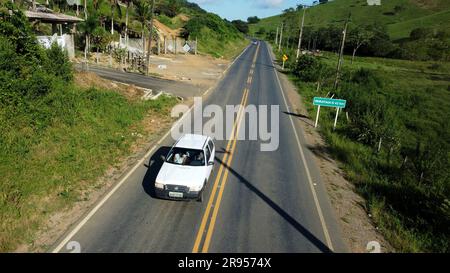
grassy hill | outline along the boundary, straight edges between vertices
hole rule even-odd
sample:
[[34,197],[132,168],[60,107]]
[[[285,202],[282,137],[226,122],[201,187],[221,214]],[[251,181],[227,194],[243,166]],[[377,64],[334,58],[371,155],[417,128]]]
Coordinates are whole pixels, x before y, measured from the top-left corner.
[[[207,12],[194,3],[191,3],[185,0],[180,0],[170,1],[167,0],[158,2],[162,7],[166,4],[166,8],[161,8],[157,13],[157,19],[162,23],[173,29],[181,29],[180,33],[184,37],[192,40],[197,39],[199,43],[199,52],[211,55],[215,57],[221,57],[230,58],[238,54],[248,43],[241,32],[240,32],[229,22],[212,13]],[[168,8],[170,11],[166,12]]]
[[[370,24],[375,22],[384,24],[388,27],[389,33],[393,39],[398,39],[407,37],[412,29],[425,25],[442,29],[447,27],[450,23],[450,1],[444,0],[381,0],[382,6],[367,6],[366,0],[336,0],[328,3],[315,6],[307,10],[307,15],[305,18],[305,25],[316,27],[326,26],[332,24],[342,24],[342,22],[348,15],[350,11],[352,15],[352,20],[351,24],[357,25]],[[259,23],[250,25],[250,32],[254,34],[263,27],[267,32],[272,32],[276,31],[276,27],[281,24],[281,17],[278,15],[262,19]],[[299,21],[301,15],[298,11]]]

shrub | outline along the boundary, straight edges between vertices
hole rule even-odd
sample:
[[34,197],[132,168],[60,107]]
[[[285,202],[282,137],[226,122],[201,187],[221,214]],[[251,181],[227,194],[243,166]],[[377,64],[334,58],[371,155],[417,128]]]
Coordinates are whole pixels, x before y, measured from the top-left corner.
[[45,70],[55,76],[60,78],[65,81],[71,81],[73,78],[72,65],[69,60],[67,53],[60,48],[55,42],[50,49],[46,50],[47,56],[48,57],[45,64]]
[[316,82],[324,78],[326,74],[327,67],[315,57],[308,55],[302,55],[299,59],[294,69],[293,73],[301,80],[307,82]]

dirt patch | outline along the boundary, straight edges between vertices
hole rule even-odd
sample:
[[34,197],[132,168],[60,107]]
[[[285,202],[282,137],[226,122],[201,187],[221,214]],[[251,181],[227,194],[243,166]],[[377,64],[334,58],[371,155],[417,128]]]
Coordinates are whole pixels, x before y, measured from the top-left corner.
[[440,1],[442,0],[410,0],[410,2],[411,2],[422,8],[426,9],[430,9],[435,10],[440,6]]
[[179,37],[182,29],[181,28],[177,29],[172,29],[164,24],[155,19],[153,22],[155,27],[157,28],[160,34],[160,38],[163,39],[164,35],[168,37]]
[[190,18],[186,15],[184,14],[178,14],[180,15],[175,16],[179,18],[184,22],[190,21],[189,20]]
[[365,200],[355,192],[355,188],[353,184],[346,180],[343,171],[338,167],[339,163],[332,158],[327,151],[327,145],[322,137],[314,127],[314,121],[310,118],[302,99],[296,88],[285,75],[281,75],[280,79],[282,80],[285,92],[292,106],[292,112],[301,120],[300,125],[305,133],[305,138],[308,146],[314,156],[316,164],[320,170],[321,178],[324,183],[337,219],[341,229],[344,241],[351,252],[362,253],[367,252],[366,247],[369,241],[376,241],[380,243],[382,252],[394,252],[394,250],[378,231],[371,219],[371,215],[366,212],[365,205]]
[[[230,63],[230,60],[224,59],[220,59],[205,55],[179,54],[163,54],[159,55],[151,55],[150,60],[150,75],[155,77],[188,83],[201,88],[206,89],[215,84],[220,76]],[[126,70],[132,72],[130,64],[120,64],[114,61],[110,67],[110,59],[108,54],[98,53],[98,63],[94,53],[89,59],[89,63],[95,64],[101,66],[121,70]],[[78,75],[75,80],[86,87],[93,82],[100,85],[98,87],[112,88],[116,88],[116,86],[111,87],[110,81],[106,80],[102,80],[98,77],[94,78],[92,72],[90,75],[82,74]],[[74,61],[81,64],[82,58],[79,58]]]
[[150,68],[150,73],[159,75],[163,78],[178,81],[186,82],[203,88],[207,88],[213,85],[222,74],[222,73],[228,66],[230,62],[229,60],[218,59],[208,56],[185,54],[187,55],[170,55],[168,54],[163,57],[157,56],[151,56],[152,64]]

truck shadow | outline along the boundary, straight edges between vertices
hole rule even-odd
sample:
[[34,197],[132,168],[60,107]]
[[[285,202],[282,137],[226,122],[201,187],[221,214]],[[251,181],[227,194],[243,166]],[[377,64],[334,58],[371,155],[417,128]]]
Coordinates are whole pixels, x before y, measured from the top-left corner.
[[170,150],[172,148],[170,147],[162,146],[151,156],[148,162],[148,163],[144,165],[147,167],[147,171],[144,177],[142,184],[144,190],[147,194],[153,198],[157,198],[155,194],[155,190],[154,185],[156,178],[162,166],[163,162],[163,161],[160,156],[166,156]]
[[216,157],[216,161],[223,166],[228,169],[230,173],[238,179],[238,181],[244,185],[276,212],[288,223],[307,239],[316,247],[322,252],[327,253],[333,252],[322,240],[317,237],[310,231],[282,208],[265,194],[260,190],[253,184],[241,175],[235,170],[231,167],[225,164],[220,158]]

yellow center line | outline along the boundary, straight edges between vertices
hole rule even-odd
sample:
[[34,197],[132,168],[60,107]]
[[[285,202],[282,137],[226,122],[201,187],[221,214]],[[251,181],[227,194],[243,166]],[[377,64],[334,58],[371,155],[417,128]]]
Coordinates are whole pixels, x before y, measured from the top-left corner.
[[[223,178],[223,181],[219,191],[215,207],[214,208],[210,223],[203,246],[202,251],[204,253],[208,252],[209,247],[214,229],[215,224],[220,206],[224,190],[226,184],[229,171],[233,157],[236,145],[236,140],[240,130],[240,125],[243,119],[243,115],[241,115],[241,119],[238,122],[237,130],[235,136],[231,139],[233,139],[233,143],[228,160],[226,163],[226,167]],[[246,92],[244,104],[242,106],[243,110],[247,102],[248,96],[248,92]]]
[[[210,198],[207,205],[206,210],[203,216],[199,231],[196,238],[192,252],[197,253],[202,239],[204,230],[206,226],[211,207],[214,200],[214,199],[224,166],[222,163],[217,174],[211,194]],[[227,160],[228,154],[228,152],[232,143],[231,138],[230,139],[226,147],[225,154],[223,160]],[[233,135],[237,125],[237,122],[235,122],[232,130],[231,135]],[[245,91],[244,93],[241,100],[240,104],[241,106],[245,98]],[[241,112],[239,108],[237,119],[240,118],[240,112]]]
[[[238,136],[239,129],[244,113],[245,106],[247,102],[249,90],[248,88],[244,88],[244,92],[240,104],[236,120],[234,123],[230,138],[227,144],[226,151],[222,162],[226,164],[227,169],[224,170],[224,164],[221,164],[217,175],[214,184],[204,215],[203,215],[201,224],[198,232],[196,238],[192,252],[198,253],[208,220],[210,220],[210,222],[203,247],[201,252],[207,252],[209,247],[214,227],[223,193],[223,190],[228,176],[229,166],[231,166],[233,155],[236,145],[236,140],[235,136]],[[259,48],[259,44],[258,46],[253,59],[252,67],[254,69]],[[216,201],[214,207],[213,213],[210,219],[208,218],[215,199]],[[248,75],[247,84],[250,85],[252,81],[252,75]],[[220,187],[219,193],[216,199],[216,191]],[[249,72],[253,75],[253,69]],[[224,175],[222,178],[222,172]]]

